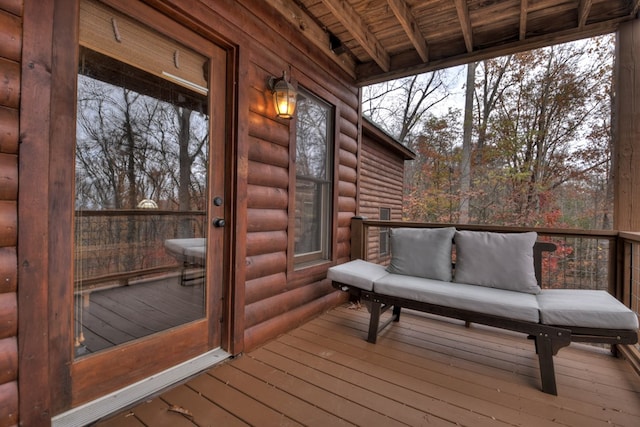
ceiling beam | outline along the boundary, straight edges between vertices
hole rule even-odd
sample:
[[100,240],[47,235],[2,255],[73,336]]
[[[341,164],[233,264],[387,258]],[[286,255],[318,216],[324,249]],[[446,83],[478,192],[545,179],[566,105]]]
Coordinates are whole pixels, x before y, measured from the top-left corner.
[[356,72],[358,76],[356,82],[357,86],[363,86],[400,78],[421,73],[428,72],[497,57],[539,48],[555,44],[564,43],[609,33],[616,30],[621,22],[628,21],[627,16],[606,22],[588,24],[581,30],[577,26],[566,30],[544,35],[532,36],[525,39],[483,49],[478,49],[472,52],[455,55],[440,59],[433,59],[428,63],[417,62],[418,58],[415,52],[406,52],[393,56],[392,60],[393,68],[387,73],[380,73],[378,67],[370,62],[357,65]]
[[528,0],[521,0],[520,5],[520,13],[519,36],[519,40],[524,40],[526,37],[527,26],[528,4]]
[[586,24],[588,18],[591,11],[593,0],[580,0],[578,13],[578,17],[579,21],[578,24],[579,28],[583,28]]
[[390,56],[372,32],[366,26],[356,11],[345,0],[322,0],[325,5],[330,11],[344,26],[372,58],[384,72],[390,71]]
[[351,76],[355,78],[355,62],[349,54],[345,53],[338,55],[331,51],[330,47],[329,34],[323,29],[305,12],[293,2],[286,0],[264,0],[279,12],[313,44],[335,61],[339,66]]
[[387,0],[390,7],[406,33],[423,62],[428,62],[429,58],[428,53],[428,47],[425,39],[420,30],[415,18],[405,0]]
[[473,42],[472,29],[467,2],[466,0],[454,0],[463,35],[467,51],[470,53],[473,51]]

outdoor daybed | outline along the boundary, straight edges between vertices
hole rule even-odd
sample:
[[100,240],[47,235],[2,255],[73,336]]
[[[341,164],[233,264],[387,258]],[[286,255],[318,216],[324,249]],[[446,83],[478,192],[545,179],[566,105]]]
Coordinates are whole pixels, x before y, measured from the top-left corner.
[[181,263],[195,265],[204,265],[206,238],[183,238],[181,239],[171,239],[165,240],[164,245],[167,252],[168,253]]
[[178,239],[169,239],[165,240],[164,245],[166,252],[182,264],[180,281],[183,286],[192,285],[202,283],[204,276],[204,272],[203,267],[205,263],[206,249],[206,238],[182,238]]
[[[553,359],[553,355],[572,342],[587,342],[617,344],[632,344],[638,341],[638,319],[635,313],[605,291],[565,289],[540,289],[541,252],[555,250],[555,245],[536,241],[537,233],[503,233],[459,231],[452,227],[428,229],[414,228],[392,228],[390,232],[392,258],[388,267],[361,260],[355,260],[330,268],[328,274],[334,285],[365,302],[371,313],[367,341],[375,343],[379,332],[390,323],[398,320],[402,307],[486,325],[523,333],[534,339],[539,361],[542,389],[546,393],[557,395]],[[392,316],[380,326],[381,313],[392,307]],[[452,249],[455,242],[455,266],[452,260]]]

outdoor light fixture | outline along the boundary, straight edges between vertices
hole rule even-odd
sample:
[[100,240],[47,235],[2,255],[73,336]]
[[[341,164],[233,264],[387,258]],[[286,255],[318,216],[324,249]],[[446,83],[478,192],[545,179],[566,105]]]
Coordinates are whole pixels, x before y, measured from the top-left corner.
[[295,111],[297,98],[297,91],[286,79],[286,73],[284,70],[281,78],[270,77],[268,83],[273,95],[274,104],[277,116],[281,118],[289,119],[293,117]]

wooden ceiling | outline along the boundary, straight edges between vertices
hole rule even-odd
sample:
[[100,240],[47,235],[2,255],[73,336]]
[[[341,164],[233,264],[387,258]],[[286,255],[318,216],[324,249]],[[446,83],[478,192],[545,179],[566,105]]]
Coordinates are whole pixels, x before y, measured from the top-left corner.
[[593,36],[615,31],[619,23],[636,18],[640,5],[640,0],[264,0],[273,6],[313,42],[319,48],[327,51],[361,85],[372,83],[516,52]]

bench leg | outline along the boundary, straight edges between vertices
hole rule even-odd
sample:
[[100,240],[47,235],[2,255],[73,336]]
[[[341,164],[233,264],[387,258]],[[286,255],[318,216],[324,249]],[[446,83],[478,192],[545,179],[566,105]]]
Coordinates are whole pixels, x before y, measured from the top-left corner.
[[[378,301],[371,301],[370,313],[370,321],[367,341],[371,343],[376,343],[378,333],[392,322],[398,322],[400,317],[401,307],[396,305],[392,306],[384,304]],[[389,308],[392,308],[392,315],[384,323],[380,324],[381,317],[382,313],[386,312]]]
[[551,340],[550,338],[540,335],[535,337],[536,348],[536,352],[538,356],[542,387],[542,391],[549,394],[557,395],[557,390],[555,378],[555,372],[553,358],[553,349]]
[[542,391],[549,394],[557,395],[557,391],[554,366],[553,357],[558,352],[560,348],[568,346],[571,342],[570,333],[564,333],[559,332],[555,334],[551,333],[543,333],[541,332],[533,338],[535,338],[536,352],[538,356],[542,387]]
[[371,301],[370,315],[370,319],[369,328],[367,341],[371,343],[376,343],[381,313],[381,309],[382,303],[378,301]]
[[393,319],[394,322],[399,322],[400,318],[401,308],[401,306],[394,306],[392,311]]

